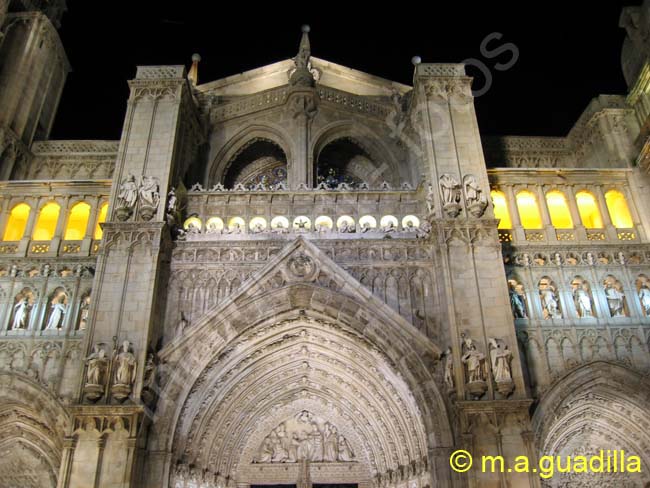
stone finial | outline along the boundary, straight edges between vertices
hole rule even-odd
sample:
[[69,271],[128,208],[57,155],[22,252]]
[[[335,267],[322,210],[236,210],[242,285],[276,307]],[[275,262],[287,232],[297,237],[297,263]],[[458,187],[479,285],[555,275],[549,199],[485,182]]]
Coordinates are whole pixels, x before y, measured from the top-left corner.
[[201,57],[198,53],[194,53],[191,58],[192,62],[192,65],[188,74],[188,78],[195,87],[198,83],[198,65],[201,60]]
[[309,25],[303,25],[301,29],[303,31],[298,53],[293,59],[295,65],[295,69],[291,75],[289,81],[291,85],[308,86],[313,86],[315,81],[313,75],[310,70],[310,58],[311,54],[309,36],[310,29]]

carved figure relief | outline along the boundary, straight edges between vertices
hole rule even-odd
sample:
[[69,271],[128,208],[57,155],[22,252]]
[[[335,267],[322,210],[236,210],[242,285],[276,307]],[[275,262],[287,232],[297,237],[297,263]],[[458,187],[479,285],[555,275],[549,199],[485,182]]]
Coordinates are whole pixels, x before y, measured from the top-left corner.
[[571,283],[575,305],[579,318],[588,318],[594,316],[593,307],[593,303],[588,282],[580,277],[576,277]]
[[108,372],[109,360],[106,355],[105,345],[101,342],[94,345],[92,353],[85,359],[87,369],[86,372],[86,383],[84,387],[84,392],[87,398],[91,401],[95,401],[103,396],[106,382],[106,376]]
[[487,199],[483,191],[479,186],[475,176],[470,174],[466,174],[463,179],[463,187],[465,195],[465,199],[469,213],[473,216],[477,218],[481,217],[484,213],[487,206]]
[[344,436],[339,434],[337,427],[330,422],[318,417],[307,411],[303,410],[294,417],[282,422],[265,437],[254,460],[255,463],[294,463],[303,461],[320,462],[351,462],[355,460],[354,453],[347,440]]
[[480,398],[487,391],[485,363],[485,354],[479,351],[473,340],[463,334],[463,355],[461,360],[465,367],[466,386],[470,394],[475,398]]
[[460,214],[461,210],[460,202],[461,200],[461,186],[457,179],[452,175],[448,174],[444,174],[440,177],[440,181],[439,183],[442,201],[443,212],[450,218],[455,218]]
[[119,400],[124,400],[131,392],[132,386],[136,379],[137,363],[136,359],[132,351],[131,344],[128,340],[122,342],[121,348],[114,354],[113,362],[114,376],[114,381],[112,391],[113,397]]
[[563,318],[560,309],[559,300],[557,294],[557,289],[555,284],[549,277],[545,277],[540,280],[538,287],[544,319],[556,319]]
[[507,346],[501,339],[495,338],[490,338],[489,341],[491,364],[493,377],[497,387],[497,391],[506,397],[514,390],[514,383],[512,380],[512,375],[510,363],[512,358],[512,353]]
[[625,296],[621,282],[617,280],[614,276],[608,275],[603,282],[603,286],[611,318],[612,317],[622,317],[626,316],[625,301]]
[[515,319],[522,318],[528,318],[525,297],[525,292],[522,285],[516,279],[509,279],[508,282],[509,295],[513,316]]

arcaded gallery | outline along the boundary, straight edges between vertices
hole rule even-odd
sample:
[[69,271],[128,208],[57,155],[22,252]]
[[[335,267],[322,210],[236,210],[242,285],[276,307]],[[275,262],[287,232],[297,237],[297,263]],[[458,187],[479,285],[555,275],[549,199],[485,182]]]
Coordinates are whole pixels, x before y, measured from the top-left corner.
[[[624,9],[619,22],[627,33],[621,54],[627,94],[595,96],[565,137],[483,136],[477,122],[471,82],[464,65],[413,60],[410,86],[312,56],[309,26],[295,27],[294,57],[217,80],[199,80],[202,59],[196,54],[185,65],[134,66],[120,140],[51,140],[50,134],[70,65],[58,31],[66,18],[66,0],[0,1],[0,486],[11,488],[234,488],[288,487],[393,488],[645,487],[650,467],[650,2]],[[518,456],[593,456],[605,449],[637,455],[645,470],[612,472],[600,480],[590,473],[484,472],[477,468],[477,455],[499,455],[509,464]],[[475,467],[461,473],[449,461],[459,449],[473,454]]]

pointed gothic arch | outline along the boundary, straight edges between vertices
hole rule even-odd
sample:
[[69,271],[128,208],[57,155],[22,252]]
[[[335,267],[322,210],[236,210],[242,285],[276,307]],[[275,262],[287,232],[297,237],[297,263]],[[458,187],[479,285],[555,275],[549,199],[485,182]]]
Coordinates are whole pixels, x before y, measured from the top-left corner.
[[[355,462],[343,469],[341,462],[320,466],[320,473],[342,482],[357,482],[366,487],[374,480],[387,480],[387,487],[410,481],[421,487],[431,484],[429,449],[451,445],[452,439],[445,405],[432,377],[433,363],[441,351],[412,326],[308,242],[298,238],[271,261],[266,268],[242,285],[240,290],[195,322],[186,334],[165,347],[159,355],[170,366],[170,378],[163,387],[151,448],[172,453],[169,470],[191,465],[236,482],[255,484],[260,446],[273,429],[305,410],[337,427],[355,454]],[[284,468],[271,463],[263,466],[265,475],[279,482],[293,482],[297,465]]]

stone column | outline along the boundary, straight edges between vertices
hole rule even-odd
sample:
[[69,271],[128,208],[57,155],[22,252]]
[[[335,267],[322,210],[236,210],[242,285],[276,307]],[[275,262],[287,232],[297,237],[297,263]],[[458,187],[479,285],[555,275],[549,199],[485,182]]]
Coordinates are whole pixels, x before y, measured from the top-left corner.
[[[87,356],[95,344],[103,343],[108,356],[112,357],[115,348],[128,341],[136,363],[136,377],[125,397],[123,389],[113,386],[114,374],[109,374],[105,391],[99,398],[88,396],[82,380],[79,390],[79,402],[84,405],[95,403],[94,408],[111,408],[111,415],[126,415],[126,411],[138,404],[147,352],[162,334],[165,294],[164,278],[170,258],[171,238],[165,219],[165,199],[170,187],[175,185],[189,162],[199,143],[191,138],[199,131],[189,130],[187,126],[198,127],[198,116],[183,66],[138,67],[136,78],[130,82],[131,91],[115,171],[102,247],[98,258],[87,330]],[[124,463],[124,488],[134,486],[136,460],[134,446],[130,444],[128,456],[123,459],[104,459],[105,464]],[[133,183],[133,199],[127,201],[119,196],[122,183],[127,180]],[[138,434],[136,428],[129,432],[133,440]],[[113,450],[106,450],[106,456],[113,455]]]
[[[429,174],[436,177],[435,183],[441,200],[437,217],[433,222],[434,236],[442,256],[432,273],[443,277],[441,299],[453,352],[457,400],[455,409],[473,412],[471,416],[494,415],[495,409],[518,411],[523,403],[529,405],[521,366],[496,221],[489,196],[490,189],[474,107],[470,78],[466,77],[463,65],[418,64],[416,68],[414,87],[414,101],[425,116],[430,132],[424,139],[429,146]],[[490,352],[495,340],[503,353],[505,345],[509,350],[510,382],[494,380],[490,365]],[[482,354],[485,367],[479,374],[484,381],[470,381],[469,365],[464,363],[463,354],[471,351]],[[494,479],[473,470],[478,485]],[[506,472],[504,482],[511,478]],[[467,433],[473,433],[468,426]]]
[[313,157],[310,151],[310,137],[312,121],[317,112],[318,100],[318,94],[313,87],[297,86],[292,88],[287,98],[286,107],[286,114],[291,120],[291,126],[294,137],[294,153],[291,161],[288,161],[288,184],[290,189],[297,189],[301,184],[312,188],[315,178]]

